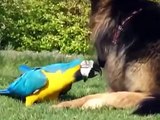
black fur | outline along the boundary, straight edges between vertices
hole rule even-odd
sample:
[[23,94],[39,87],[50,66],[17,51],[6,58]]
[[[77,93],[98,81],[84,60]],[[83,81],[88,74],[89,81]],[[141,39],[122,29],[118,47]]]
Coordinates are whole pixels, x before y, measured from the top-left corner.
[[[117,45],[118,43],[117,51],[124,46],[127,48],[126,52],[126,56],[128,56],[125,61],[129,61],[137,59],[138,56],[135,54],[142,52],[147,45],[151,43],[156,43],[154,42],[160,41],[160,8],[159,4],[152,2],[144,0],[112,0],[110,1],[112,5],[111,12],[109,13],[109,17],[111,18],[108,25],[103,24],[99,30],[101,32],[98,32],[95,44],[97,51],[99,64],[100,64],[103,68],[106,61],[107,53],[108,52],[110,47],[107,46],[114,46],[112,42],[114,34],[115,29],[116,31],[116,26],[121,24],[127,17],[131,15],[132,12],[141,8],[142,8],[142,11],[129,20],[125,26],[123,26],[124,28],[120,35],[118,41]],[[144,53],[141,57],[146,57]],[[108,48],[107,49],[107,50],[104,49]]]
[[141,102],[139,107],[132,113],[134,114],[143,115],[147,115],[160,113],[160,96],[154,96],[154,98],[150,98],[145,100]]
[[[138,61],[147,60],[143,62],[146,62],[149,58],[153,64],[152,64],[155,68],[155,76],[156,76],[155,80],[156,84],[160,85],[160,76],[158,71],[160,71],[160,56],[160,3],[153,2],[146,0],[106,0],[99,2],[95,0],[91,0],[91,12],[91,25],[92,35],[91,37],[94,41],[97,52],[97,60],[99,64],[102,68],[107,67],[108,80],[112,80],[109,84],[115,92],[118,91],[129,91],[125,86],[122,80],[124,80],[125,72],[124,72],[128,66],[126,65]],[[134,113],[137,114],[154,114],[160,112],[160,97],[155,97],[151,99],[148,99],[142,102],[139,107]],[[119,35],[117,39],[117,43],[115,44],[113,43],[113,39],[117,30],[117,26],[121,25],[123,28]],[[115,68],[111,67],[109,62],[110,53],[114,56],[113,60],[117,59],[115,63]],[[123,25],[122,22],[126,20],[127,17],[131,16],[134,11],[138,11],[139,9],[143,9],[136,14]],[[117,63],[123,61],[122,65]],[[114,83],[114,80],[121,82]],[[135,90],[135,91],[146,92],[139,90]],[[113,68],[113,70],[109,69]]]

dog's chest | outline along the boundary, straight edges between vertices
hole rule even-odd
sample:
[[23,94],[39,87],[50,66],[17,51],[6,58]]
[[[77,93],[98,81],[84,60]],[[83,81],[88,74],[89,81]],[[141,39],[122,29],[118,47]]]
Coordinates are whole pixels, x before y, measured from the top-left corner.
[[117,50],[116,46],[112,47],[108,50],[106,61],[105,69],[106,71],[105,70],[107,77],[106,75],[108,83],[112,90],[113,89],[114,91],[125,90],[124,81],[124,74],[125,70],[124,72],[125,67],[124,69],[126,55],[125,54],[125,48],[124,48]]

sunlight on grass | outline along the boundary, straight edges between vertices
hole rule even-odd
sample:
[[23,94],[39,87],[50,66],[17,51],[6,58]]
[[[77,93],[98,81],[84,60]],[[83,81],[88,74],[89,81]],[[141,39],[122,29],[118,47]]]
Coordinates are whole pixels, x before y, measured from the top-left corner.
[[[123,109],[118,110],[110,108],[104,108],[93,110],[71,109],[51,109],[51,105],[56,102],[52,101],[51,101],[35,104],[31,107],[26,108],[23,102],[7,97],[4,96],[0,96],[0,118],[3,120],[58,120],[158,120],[160,119],[160,115],[155,115],[144,117],[137,116],[131,114],[133,110],[132,109],[126,110],[121,110]],[[8,51],[0,51],[0,66],[1,70],[0,75],[0,88],[4,88],[8,86],[8,84],[14,80],[20,73],[18,70],[18,66],[22,64],[26,64],[30,66],[41,66],[57,62],[68,61],[72,59],[81,57],[83,56],[78,56],[74,55],[72,56],[68,56],[57,53],[41,52],[43,53],[28,52],[30,51],[26,52],[20,53],[22,52]],[[86,95],[105,91],[105,86],[106,86],[105,82],[101,76],[98,76],[85,82],[81,81],[74,84],[72,88],[68,93],[68,94],[63,97],[66,99],[71,99],[79,97]]]

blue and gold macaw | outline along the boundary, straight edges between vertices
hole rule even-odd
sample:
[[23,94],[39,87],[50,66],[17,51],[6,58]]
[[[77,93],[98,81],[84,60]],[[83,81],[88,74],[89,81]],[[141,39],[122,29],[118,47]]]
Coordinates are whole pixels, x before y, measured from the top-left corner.
[[65,93],[70,89],[73,82],[76,82],[84,79],[93,77],[97,75],[97,72],[101,72],[101,70],[99,66],[91,60],[85,60],[77,59],[67,63],[59,63],[48,65],[43,67],[31,68],[25,65],[21,65],[19,68],[22,73],[14,82],[9,85],[9,87],[3,90],[0,90],[0,95],[5,95],[15,97],[22,99],[25,99],[25,105],[28,106],[32,105],[33,103],[37,101],[41,101],[49,99],[57,99],[61,93]]

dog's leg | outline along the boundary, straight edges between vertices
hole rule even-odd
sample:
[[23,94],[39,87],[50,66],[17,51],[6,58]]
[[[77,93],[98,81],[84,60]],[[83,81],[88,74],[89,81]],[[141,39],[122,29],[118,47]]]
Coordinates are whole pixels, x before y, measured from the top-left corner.
[[58,105],[54,105],[54,107],[61,108],[65,107],[69,107],[73,108],[76,107],[89,108],[93,109],[95,108],[99,108],[103,106],[109,106],[117,108],[126,108],[133,107],[137,105],[143,100],[149,98],[147,94],[143,93],[131,92],[114,92],[110,93],[104,93],[92,95],[89,95],[84,97],[69,101],[59,103]]
[[53,107],[59,108],[68,107],[72,108],[81,107],[89,100],[91,100],[95,98],[99,98],[105,94],[107,93],[102,93],[100,94],[95,94],[86,96],[73,100],[69,101],[65,101],[60,103],[57,105],[53,105]]

